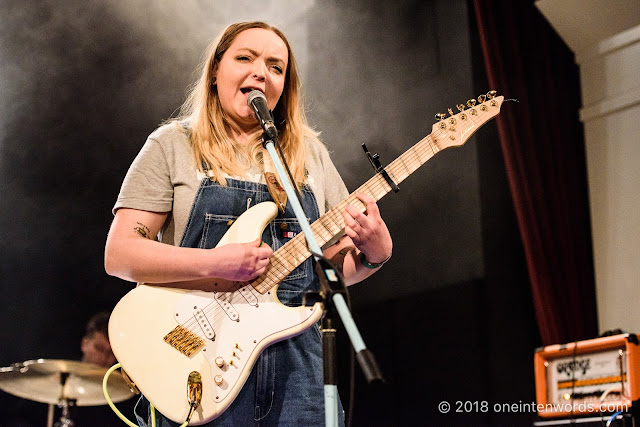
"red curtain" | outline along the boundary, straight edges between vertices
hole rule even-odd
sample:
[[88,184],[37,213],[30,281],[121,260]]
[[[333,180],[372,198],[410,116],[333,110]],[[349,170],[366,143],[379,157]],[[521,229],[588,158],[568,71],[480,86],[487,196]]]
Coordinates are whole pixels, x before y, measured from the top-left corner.
[[514,98],[519,102],[505,102],[497,119],[499,136],[528,268],[536,316],[543,344],[565,343],[597,336],[598,331],[588,201],[588,192],[583,130],[577,114],[581,103],[578,68],[573,54],[530,1],[474,0],[474,7],[490,89],[495,89],[507,99]]

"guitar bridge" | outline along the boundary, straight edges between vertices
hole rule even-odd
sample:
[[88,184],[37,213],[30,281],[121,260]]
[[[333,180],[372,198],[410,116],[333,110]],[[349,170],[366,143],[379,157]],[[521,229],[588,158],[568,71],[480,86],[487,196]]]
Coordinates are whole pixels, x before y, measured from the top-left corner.
[[199,349],[205,345],[204,340],[197,335],[180,325],[178,325],[162,339],[180,352],[189,357],[199,350]]

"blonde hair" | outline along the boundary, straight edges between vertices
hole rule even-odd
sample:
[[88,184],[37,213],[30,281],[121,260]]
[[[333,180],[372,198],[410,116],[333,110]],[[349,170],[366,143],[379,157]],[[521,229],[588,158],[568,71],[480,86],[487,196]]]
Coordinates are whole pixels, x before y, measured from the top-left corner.
[[273,112],[274,118],[279,134],[279,141],[296,184],[303,184],[305,180],[305,137],[318,142],[317,134],[308,125],[300,100],[300,82],[295,60],[288,41],[280,30],[262,22],[254,21],[233,24],[226,28],[220,37],[209,46],[200,78],[192,88],[181,110],[181,119],[189,121],[190,136],[197,168],[203,172],[206,168],[220,184],[226,185],[225,175],[240,176],[244,174],[252,163],[262,165],[261,135],[263,131],[258,128],[247,148],[235,142],[229,134],[228,118],[221,105],[216,86],[214,70],[224,54],[242,31],[255,28],[271,30],[282,39],[288,49],[288,61],[283,92]]

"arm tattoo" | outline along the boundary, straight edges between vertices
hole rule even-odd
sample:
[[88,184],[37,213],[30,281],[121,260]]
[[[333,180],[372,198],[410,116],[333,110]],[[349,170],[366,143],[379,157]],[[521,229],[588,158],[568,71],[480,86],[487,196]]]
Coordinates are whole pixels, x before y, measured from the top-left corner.
[[149,239],[151,239],[150,235],[150,231],[148,227],[145,225],[141,223],[137,222],[138,226],[134,227],[134,231],[143,237]]
[[355,246],[347,246],[338,252],[331,258],[331,262],[336,265],[342,270],[343,265],[345,257],[351,252],[356,250]]

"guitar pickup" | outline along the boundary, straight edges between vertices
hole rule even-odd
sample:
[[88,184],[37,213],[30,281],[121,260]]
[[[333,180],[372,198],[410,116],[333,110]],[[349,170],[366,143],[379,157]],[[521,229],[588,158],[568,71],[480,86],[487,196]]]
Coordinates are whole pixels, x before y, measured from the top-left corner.
[[214,292],[216,301],[223,310],[232,321],[239,321],[239,314],[237,310],[233,306],[230,301],[233,297],[234,292]]
[[245,299],[251,306],[258,307],[258,300],[256,296],[253,292],[252,290],[253,288],[249,285],[247,285],[237,290]]
[[215,332],[206,315],[201,309],[195,308],[193,312],[193,316],[197,321],[206,337],[210,340],[215,340]]

